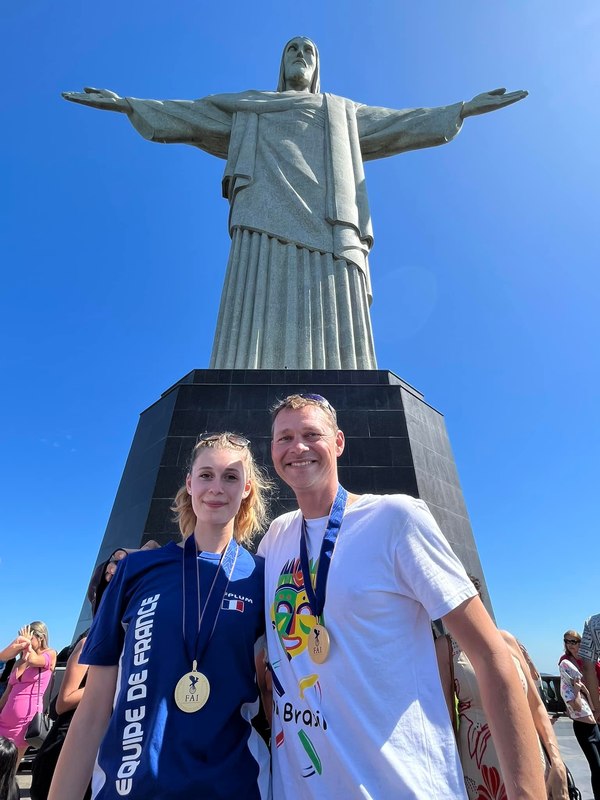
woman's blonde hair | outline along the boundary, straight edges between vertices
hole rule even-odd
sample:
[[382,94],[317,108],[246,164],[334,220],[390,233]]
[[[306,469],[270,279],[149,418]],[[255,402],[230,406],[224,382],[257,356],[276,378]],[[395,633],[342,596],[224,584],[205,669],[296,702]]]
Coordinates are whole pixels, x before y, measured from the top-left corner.
[[[251,452],[248,444],[238,444],[237,441],[248,441],[230,432],[223,432],[209,436],[210,439],[200,438],[192,450],[188,464],[187,476],[190,476],[195,462],[201,450],[208,447],[216,449],[227,449],[240,453],[246,470],[246,478],[250,484],[249,496],[242,498],[240,508],[234,519],[234,538],[240,544],[247,542],[267,525],[268,513],[268,495],[273,485],[263,469],[258,466]],[[192,500],[185,483],[177,492],[171,507],[184,540],[194,532],[197,520],[192,505]]]
[[29,626],[31,633],[36,635],[40,641],[42,649],[47,649],[49,646],[49,638],[48,629],[46,625],[41,621],[34,621],[29,624]]

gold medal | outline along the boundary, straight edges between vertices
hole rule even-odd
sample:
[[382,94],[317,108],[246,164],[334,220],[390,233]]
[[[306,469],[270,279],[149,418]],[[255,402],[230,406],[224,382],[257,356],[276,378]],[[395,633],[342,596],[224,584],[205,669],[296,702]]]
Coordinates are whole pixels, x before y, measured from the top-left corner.
[[205,675],[197,670],[197,663],[194,659],[192,670],[181,677],[175,686],[174,696],[177,707],[182,711],[186,713],[192,713],[201,709],[206,703],[210,694],[210,685],[208,680]]
[[325,662],[329,654],[330,646],[330,638],[327,630],[323,625],[317,624],[313,628],[308,638],[308,649],[310,657],[316,664],[321,664]]

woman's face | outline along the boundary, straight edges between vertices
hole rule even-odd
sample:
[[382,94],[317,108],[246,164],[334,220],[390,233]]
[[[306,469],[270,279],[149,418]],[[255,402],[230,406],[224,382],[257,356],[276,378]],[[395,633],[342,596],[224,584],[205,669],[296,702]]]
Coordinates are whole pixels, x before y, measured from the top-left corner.
[[250,489],[250,483],[246,475],[246,469],[239,449],[231,449],[208,447],[203,447],[199,451],[190,473],[187,478],[186,483],[198,524],[202,527],[222,528],[231,526],[232,531],[235,517],[239,510],[242,499],[248,496]]
[[41,649],[43,641],[36,633],[32,633],[31,638],[31,646],[35,653]]
[[564,641],[566,651],[575,657],[578,657],[579,648],[580,644],[580,640],[570,636],[565,636]]

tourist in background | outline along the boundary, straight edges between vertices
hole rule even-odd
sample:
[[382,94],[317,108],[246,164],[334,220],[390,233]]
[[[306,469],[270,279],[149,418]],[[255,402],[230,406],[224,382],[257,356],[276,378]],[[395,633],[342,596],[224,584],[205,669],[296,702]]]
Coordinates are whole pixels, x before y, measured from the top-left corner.
[[594,705],[591,700],[590,694],[582,679],[583,675],[579,666],[581,662],[579,652],[581,637],[576,631],[570,630],[564,634],[565,654],[560,658],[559,665],[561,682],[560,687],[561,695],[567,708],[567,712],[573,723],[573,730],[576,738],[590,766],[592,788],[595,800],[600,800],[600,730],[596,722],[593,711]]
[[16,745],[10,740],[4,737],[0,737],[0,800],[19,800],[20,794],[17,782],[16,775],[18,760],[18,751]]
[[[436,651],[441,678],[450,716],[453,721],[467,792],[469,798],[494,797],[506,797],[506,791],[498,757],[481,699],[481,695],[473,667],[468,657],[452,637],[448,635],[436,639]],[[546,772],[546,795],[553,800],[568,800],[567,777],[556,737],[534,679],[534,674],[540,675],[530,659],[525,658],[522,646],[509,632],[501,631],[502,636],[508,647],[527,698],[529,708],[540,743],[539,759]],[[478,578],[470,576],[475,587],[481,597],[481,585]]]
[[25,736],[29,724],[37,712],[42,712],[43,698],[56,663],[56,652],[48,647],[48,629],[42,621],[34,621],[20,630],[19,635],[12,646],[20,647],[20,653],[10,675],[7,688],[0,700],[0,735],[12,740],[18,748],[18,761],[20,761],[28,747]]
[[[583,674],[584,662],[581,652],[582,637],[577,631],[570,629],[564,633],[563,639],[564,651],[559,660],[559,665],[565,658],[576,664]],[[600,664],[596,659],[595,666],[595,672],[598,680],[600,683]]]
[[[54,706],[54,721],[48,735],[34,759],[30,792],[31,800],[47,800],[54,772],[71,723],[75,712],[83,696],[89,665],[80,662],[79,658],[89,631],[83,633],[75,643],[68,648],[66,656],[67,662],[65,673]],[[106,563],[95,571],[88,589],[88,596],[92,609],[92,615],[95,616],[107,584],[102,578]],[[88,800],[91,796],[91,787],[89,784],[83,800]],[[152,546],[159,546],[152,542]]]
[[[35,757],[32,770],[32,779],[30,791],[31,800],[47,800],[54,771],[70,725],[76,709],[82,699],[88,670],[88,666],[78,660],[87,635],[86,631],[70,649],[65,673],[55,703],[56,717],[44,742]],[[89,785],[82,800],[89,800],[91,793]]]

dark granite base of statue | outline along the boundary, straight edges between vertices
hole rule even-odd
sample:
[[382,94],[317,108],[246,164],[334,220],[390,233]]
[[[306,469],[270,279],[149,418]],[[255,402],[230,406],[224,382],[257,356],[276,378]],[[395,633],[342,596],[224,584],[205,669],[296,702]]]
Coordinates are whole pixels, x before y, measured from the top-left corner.
[[[267,465],[275,478],[270,459],[270,420],[267,410],[275,401],[293,393],[316,392],[324,395],[338,411],[338,422],[346,437],[346,449],[340,460],[339,479],[349,491],[357,493],[404,493],[424,499],[469,573],[483,575],[443,417],[424,401],[423,395],[388,370],[193,370],[165,392],[157,402],[142,412],[96,563],[106,560],[116,547],[136,548],[151,538],[162,544],[179,535],[169,506],[185,477],[187,459],[199,433],[224,430],[242,433],[250,438],[259,463]],[[298,506],[289,488],[277,480],[279,489],[272,506],[273,516]],[[77,631],[85,630],[90,620],[89,606],[83,608]]]

